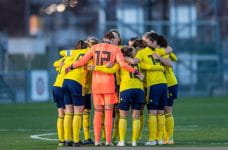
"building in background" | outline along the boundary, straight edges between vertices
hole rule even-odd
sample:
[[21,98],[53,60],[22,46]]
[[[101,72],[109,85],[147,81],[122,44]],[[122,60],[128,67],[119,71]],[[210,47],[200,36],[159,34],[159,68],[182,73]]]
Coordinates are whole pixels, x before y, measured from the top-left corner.
[[72,48],[77,40],[84,39],[89,35],[93,35],[101,38],[108,29],[115,28],[119,30],[125,44],[130,37],[140,36],[145,32],[151,30],[164,34],[168,39],[178,56],[179,60],[174,69],[180,82],[181,95],[210,95],[223,94],[223,90],[228,88],[228,73],[227,69],[228,65],[227,59],[228,53],[226,49],[228,41],[228,33],[227,28],[228,20],[225,13],[228,8],[228,2],[224,0],[143,0],[79,0],[75,3],[71,0],[16,0],[13,2],[6,0],[0,0],[0,20],[2,20],[0,26],[0,88],[0,99],[13,99],[17,101],[29,100],[32,98],[30,89],[32,81],[30,77],[33,71],[41,70],[49,72],[48,81],[49,87],[53,82],[56,74],[52,66],[52,62],[59,57],[58,54],[59,50]]

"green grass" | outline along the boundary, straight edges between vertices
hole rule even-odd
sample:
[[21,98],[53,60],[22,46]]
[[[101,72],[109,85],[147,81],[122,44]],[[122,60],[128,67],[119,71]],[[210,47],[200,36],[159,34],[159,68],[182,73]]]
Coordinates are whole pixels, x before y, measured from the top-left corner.
[[[227,118],[228,110],[228,97],[207,97],[203,98],[181,98],[176,101],[174,106],[175,124],[176,127],[175,132],[175,140],[176,144],[172,146],[216,146],[228,146],[228,116]],[[38,150],[56,150],[56,142],[52,141],[38,140],[30,138],[30,135],[38,134],[42,134],[55,132],[56,122],[56,114],[57,116],[55,105],[52,103],[33,103],[29,104],[0,104],[0,150],[25,150],[29,149]],[[146,140],[147,138],[147,126],[145,123],[144,134],[143,139]],[[51,136],[46,136],[46,138],[51,138],[56,139],[56,134]],[[129,130],[128,139],[130,139],[131,131]],[[129,129],[131,124],[129,121]]]

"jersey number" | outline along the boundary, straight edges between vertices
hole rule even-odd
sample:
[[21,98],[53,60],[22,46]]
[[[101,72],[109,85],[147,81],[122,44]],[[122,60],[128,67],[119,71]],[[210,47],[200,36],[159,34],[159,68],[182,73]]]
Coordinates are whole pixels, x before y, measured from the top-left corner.
[[106,51],[102,51],[102,54],[101,51],[95,51],[96,55],[96,65],[103,65],[106,60],[107,62],[110,61],[111,53],[111,52]]
[[[137,78],[137,76],[133,73],[129,72],[130,78]],[[130,65],[133,67],[138,70],[139,70],[139,68],[138,64],[134,65]]]

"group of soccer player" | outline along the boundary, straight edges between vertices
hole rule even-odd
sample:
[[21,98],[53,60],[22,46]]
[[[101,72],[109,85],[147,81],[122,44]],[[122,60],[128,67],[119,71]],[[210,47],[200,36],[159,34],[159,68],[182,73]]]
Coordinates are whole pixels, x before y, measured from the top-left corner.
[[[177,80],[173,71],[172,62],[176,62],[177,58],[165,37],[153,31],[147,32],[140,37],[131,38],[126,46],[122,44],[120,33],[116,29],[112,29],[106,32],[101,43],[96,37],[89,37],[85,40],[79,40],[76,44],[74,49],[60,51],[61,59],[54,61],[54,67],[58,73],[53,88],[53,96],[58,108],[57,130],[58,134],[59,146],[74,146],[89,145],[102,146],[100,145],[113,146],[113,139],[118,141],[117,146],[125,146],[128,117],[128,113],[131,107],[132,125],[132,130],[131,145],[136,146],[142,140],[144,121],[144,108],[147,107],[148,136],[148,140],[144,144],[148,146],[152,145],[173,144],[174,119],[172,114],[173,102],[177,97]],[[93,143],[90,133],[90,122],[91,100],[93,103],[94,112],[93,119],[94,141]],[[83,143],[80,137],[80,132],[83,127],[84,138]],[[101,142],[105,139],[105,143]]]

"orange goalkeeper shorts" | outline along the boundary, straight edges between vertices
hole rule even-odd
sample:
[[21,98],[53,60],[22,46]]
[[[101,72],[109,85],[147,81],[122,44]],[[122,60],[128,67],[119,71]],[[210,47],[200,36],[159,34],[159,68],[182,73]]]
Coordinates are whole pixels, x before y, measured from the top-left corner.
[[93,94],[93,104],[96,105],[109,105],[116,104],[118,102],[118,98],[116,94],[117,93],[109,93],[105,94]]

